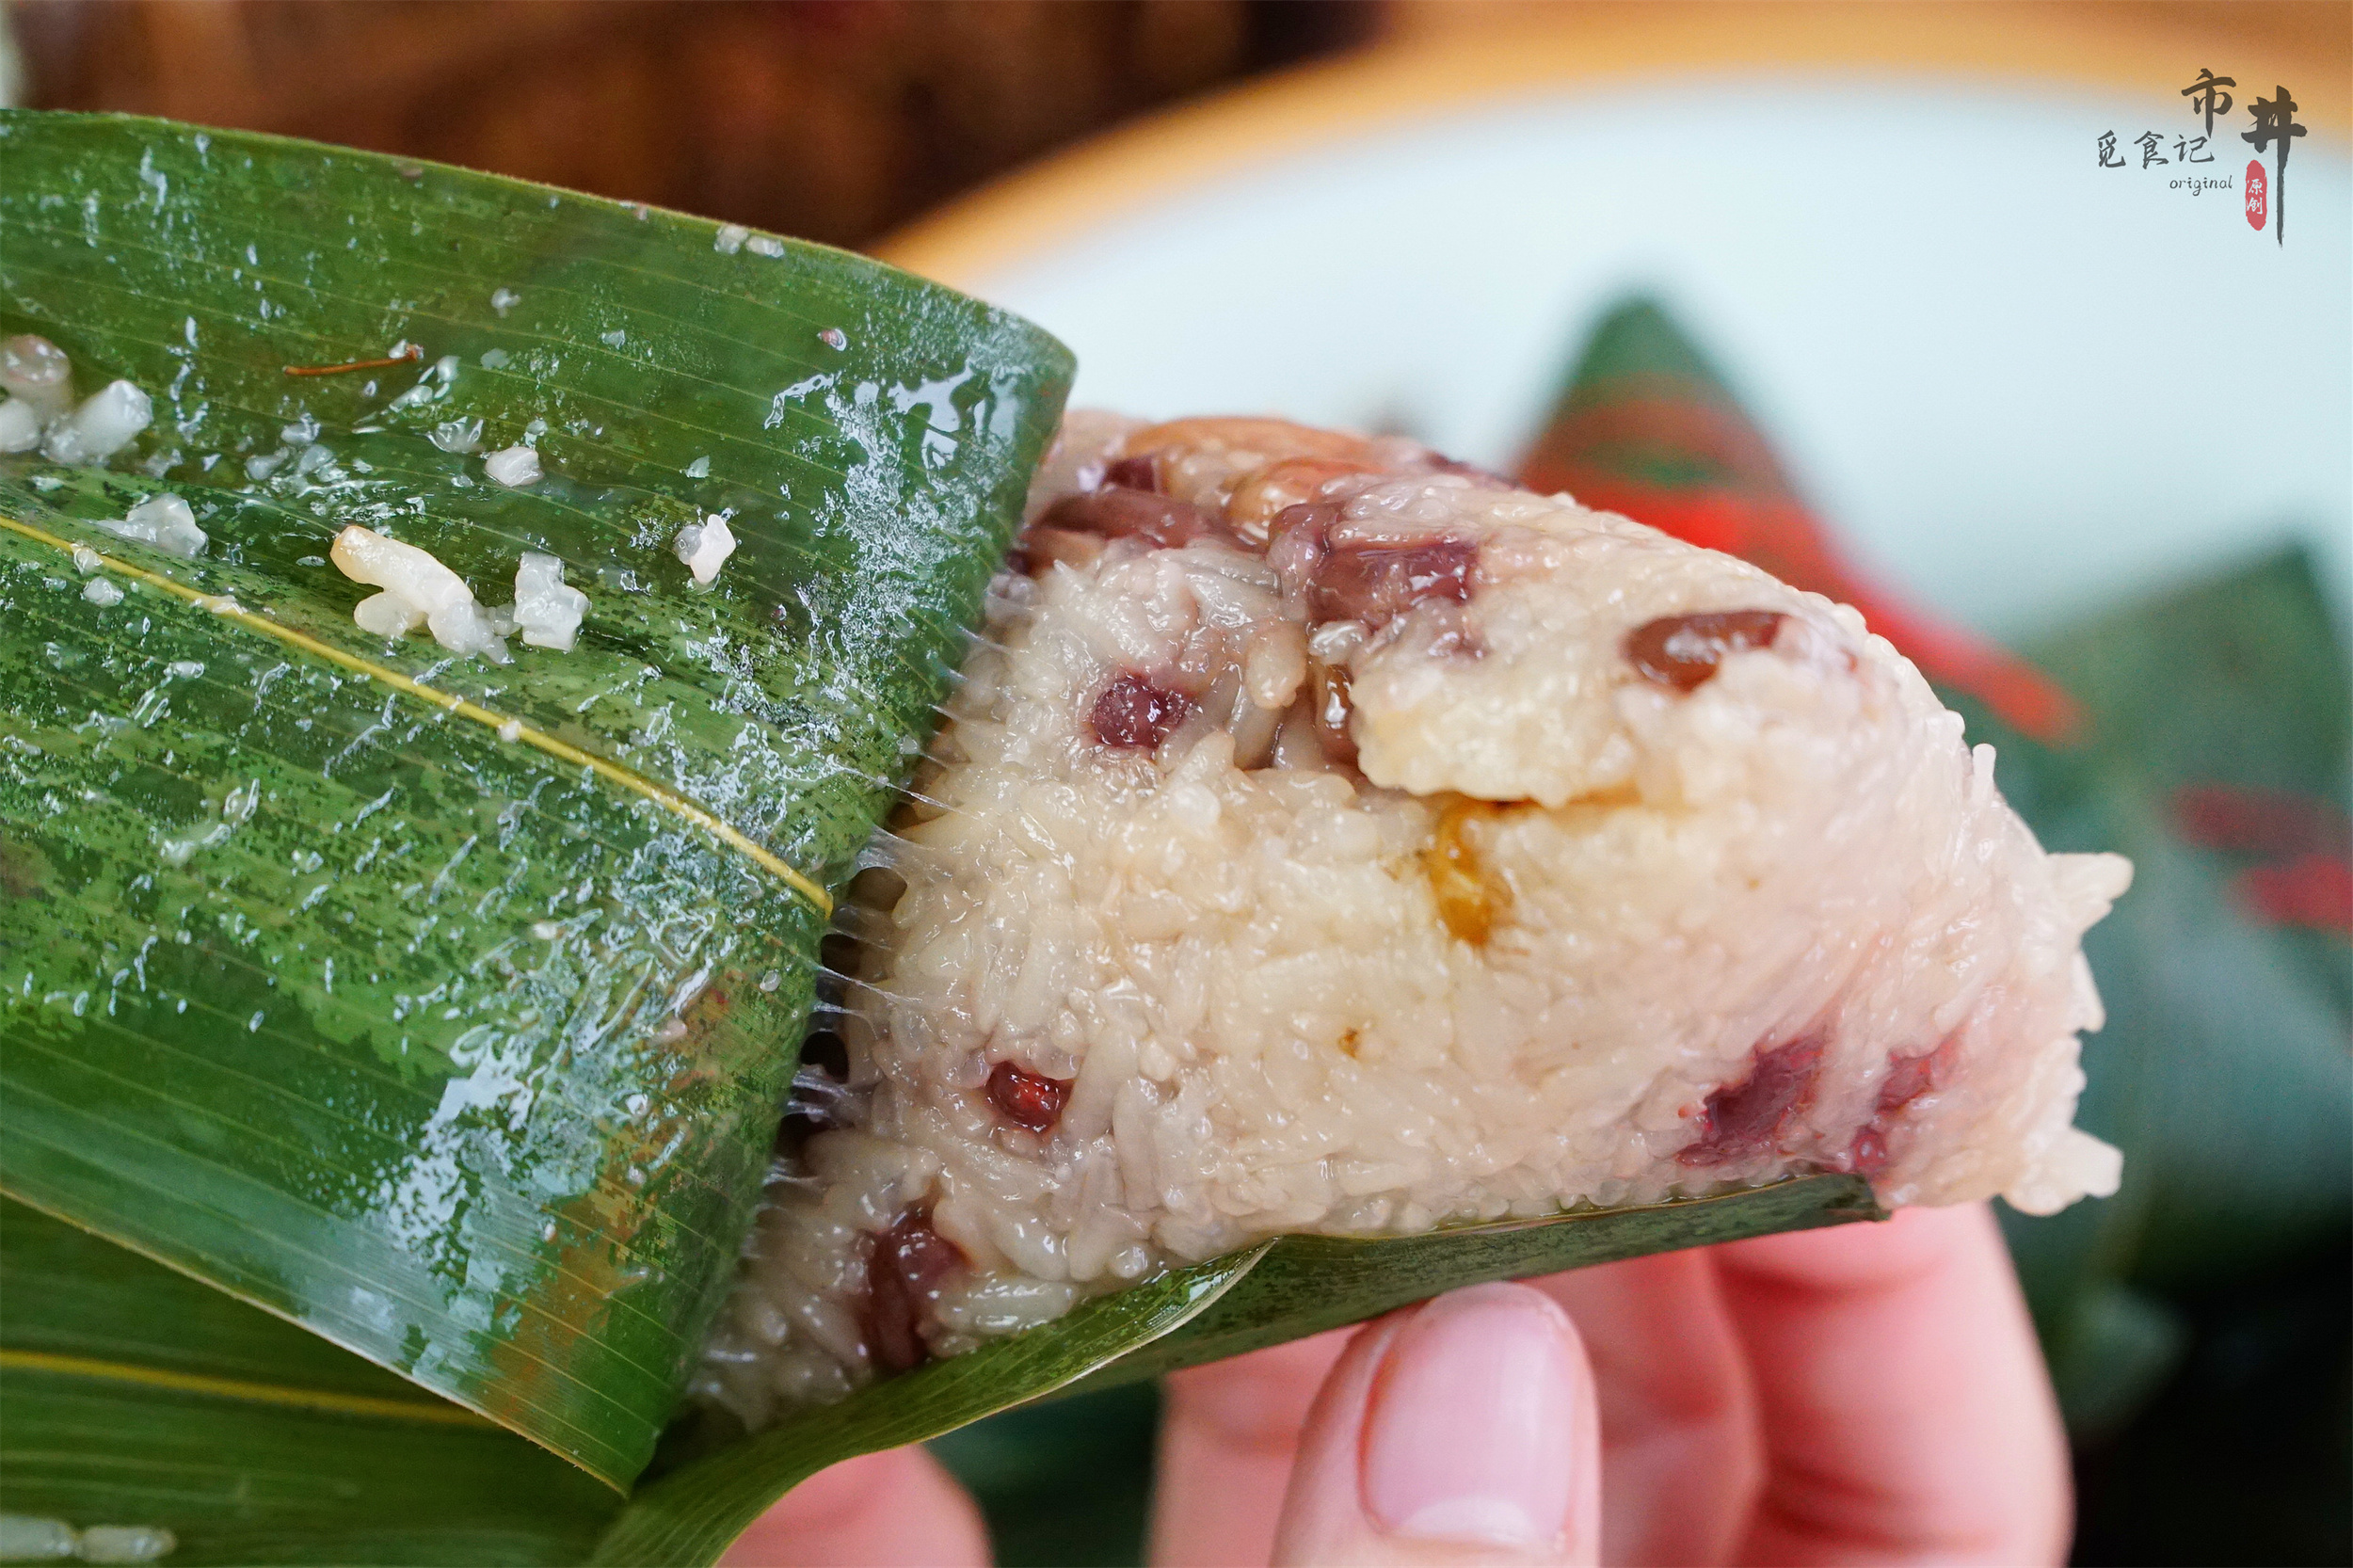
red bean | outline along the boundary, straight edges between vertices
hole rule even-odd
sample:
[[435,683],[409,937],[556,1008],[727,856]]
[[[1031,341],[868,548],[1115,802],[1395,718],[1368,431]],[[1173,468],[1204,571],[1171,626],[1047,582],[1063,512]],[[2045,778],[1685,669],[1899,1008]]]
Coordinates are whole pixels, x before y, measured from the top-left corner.
[[1469,542],[1444,539],[1393,549],[1346,544],[1330,550],[1316,573],[1310,594],[1310,610],[1318,620],[1353,619],[1376,629],[1433,598],[1462,602],[1471,596],[1471,575],[1478,557],[1477,547]]
[[1894,1059],[1879,1091],[1876,1108],[1880,1113],[1884,1114],[1900,1109],[1936,1085],[1938,1058],[1944,1053],[1940,1051],[1918,1056]]
[[933,1230],[928,1210],[917,1209],[904,1214],[889,1230],[868,1239],[867,1288],[860,1315],[870,1352],[878,1368],[887,1373],[909,1371],[930,1358],[930,1350],[920,1330],[939,1283],[967,1263],[959,1249]]
[[1770,647],[1785,616],[1780,613],[1762,610],[1739,610],[1664,617],[1643,624],[1626,636],[1623,645],[1625,655],[1646,679],[1688,694],[1713,677],[1725,653]]
[[1160,488],[1158,462],[1154,456],[1147,454],[1115,460],[1107,466],[1103,477],[1103,486],[1157,493]]
[[1116,677],[1094,701],[1089,723],[1098,743],[1112,748],[1154,750],[1193,712],[1193,702],[1181,693],[1160,686],[1143,674],[1128,672]]
[[1286,508],[1274,519],[1272,558],[1288,571],[1305,570],[1312,621],[1356,620],[1375,630],[1433,598],[1463,602],[1470,597],[1479,547],[1470,542],[1441,537],[1406,545],[1330,540],[1330,532],[1342,516],[1338,504],[1318,501]]
[[1143,489],[1111,486],[1089,492],[1065,496],[1055,502],[1038,520],[1043,527],[1099,535],[1107,538],[1139,537],[1160,547],[1176,548],[1202,537],[1235,543],[1239,542],[1220,519],[1209,511],[1185,501]]
[[1048,526],[1041,523],[1030,525],[1020,535],[1011,559],[1016,568],[1029,575],[1041,576],[1054,564],[1066,564],[1080,568],[1090,565],[1102,554],[1106,542],[1100,535]]
[[1810,1104],[1824,1048],[1822,1038],[1808,1036],[1756,1053],[1751,1074],[1738,1083],[1721,1086],[1709,1095],[1699,1115],[1699,1137],[1676,1155],[1679,1163],[1691,1167],[1740,1162],[1776,1148],[1787,1128]]
[[1959,1037],[1949,1037],[1931,1051],[1915,1056],[1892,1058],[1876,1098],[1874,1119],[1857,1133],[1845,1156],[1844,1168],[1875,1177],[1888,1164],[1888,1123],[1911,1102],[1938,1086],[1950,1070],[1959,1052]]
[[1000,1062],[993,1070],[986,1085],[986,1094],[994,1107],[1009,1120],[1032,1131],[1041,1133],[1049,1131],[1057,1123],[1069,1097],[1071,1082],[1033,1074],[1011,1062]]

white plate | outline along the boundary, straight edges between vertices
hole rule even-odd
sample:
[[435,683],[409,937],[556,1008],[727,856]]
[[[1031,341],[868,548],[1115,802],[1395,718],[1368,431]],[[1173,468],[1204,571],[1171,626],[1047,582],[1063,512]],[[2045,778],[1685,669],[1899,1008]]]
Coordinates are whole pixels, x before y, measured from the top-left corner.
[[[2198,130],[2165,80],[2145,93],[2089,88],[2007,91],[1965,82],[1780,74],[1555,87],[1494,106],[1447,109],[1190,179],[1089,224],[1060,213],[1029,251],[1003,246],[951,280],[1042,322],[1079,352],[1078,402],[1149,414],[1265,410],[1342,426],[1398,423],[1464,458],[1498,466],[1515,457],[1596,313],[1631,290],[1666,302],[1744,392],[1806,491],[1883,576],[1965,620],[2005,633],[2297,535],[2315,542],[2344,611],[2353,512],[2353,187],[2341,144],[2323,133],[2297,141],[2285,176],[2285,245],[2248,226],[2237,190],[2250,150],[2220,122],[2202,175],[2231,179],[2230,190],[2172,189],[2179,168],[2137,168],[2141,129]],[[2111,129],[2135,168],[2099,168],[2096,138]],[[922,238],[932,256],[952,236],[936,224]]]

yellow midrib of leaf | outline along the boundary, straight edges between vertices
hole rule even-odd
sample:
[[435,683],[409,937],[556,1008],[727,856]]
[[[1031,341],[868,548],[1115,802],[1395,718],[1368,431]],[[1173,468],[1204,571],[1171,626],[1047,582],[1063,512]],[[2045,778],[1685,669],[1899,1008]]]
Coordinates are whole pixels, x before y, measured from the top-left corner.
[[[165,575],[92,550],[99,566],[277,641],[287,644],[495,731],[503,740],[528,745],[567,763],[586,768],[607,781],[644,797],[716,838],[779,877],[830,920],[834,906],[832,897],[820,884],[684,795],[616,761],[572,745],[520,721],[329,645],[242,607],[230,596],[206,594]],[[71,556],[83,546],[13,518],[0,515],[0,526]]]
[[403,1400],[288,1386],[63,1353],[0,1348],[0,1371],[21,1371],[78,1378],[330,1414],[388,1418],[497,1430],[495,1422],[453,1403]]

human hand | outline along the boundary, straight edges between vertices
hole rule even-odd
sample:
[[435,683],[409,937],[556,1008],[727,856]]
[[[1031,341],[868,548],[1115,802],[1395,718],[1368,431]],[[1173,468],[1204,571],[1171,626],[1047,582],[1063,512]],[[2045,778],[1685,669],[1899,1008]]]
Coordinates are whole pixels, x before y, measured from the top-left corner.
[[[1981,1207],[1904,1212],[1889,1223],[1780,1236],[1461,1291],[1361,1326],[1176,1375],[1169,1382],[1152,1542],[1153,1560],[1173,1568],[1249,1563],[2040,1563],[2063,1560],[2071,1513],[2063,1434],[2014,1279],[1992,1216]],[[989,1560],[979,1512],[928,1455],[906,1448],[840,1464],[800,1486],[744,1534],[726,1560],[741,1564],[981,1564]]]

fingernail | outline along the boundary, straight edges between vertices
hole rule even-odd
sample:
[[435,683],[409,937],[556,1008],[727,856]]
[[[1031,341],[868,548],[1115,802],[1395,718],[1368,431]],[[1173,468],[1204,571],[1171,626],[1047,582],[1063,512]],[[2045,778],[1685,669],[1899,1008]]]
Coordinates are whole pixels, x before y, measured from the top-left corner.
[[1362,1451],[1361,1482],[1367,1512],[1377,1525],[1393,1535],[1530,1550],[1553,1547],[1563,1537],[1574,1490],[1580,1370],[1568,1320],[1549,1299],[1526,1287],[1499,1283],[1458,1290],[1431,1303],[1398,1333],[1376,1377]]

